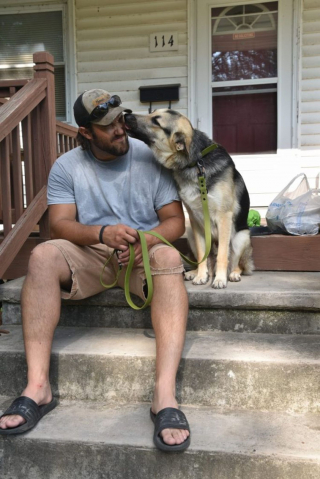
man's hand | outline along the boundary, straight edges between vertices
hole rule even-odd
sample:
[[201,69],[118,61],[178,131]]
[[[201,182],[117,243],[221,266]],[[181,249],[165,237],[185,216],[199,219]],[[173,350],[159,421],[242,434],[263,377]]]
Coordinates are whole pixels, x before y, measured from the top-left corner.
[[[185,227],[184,215],[181,203],[175,200],[174,202],[164,206],[157,212],[160,221],[160,225],[152,229],[166,238],[170,242],[174,241],[180,237],[184,233]],[[133,244],[135,252],[135,260],[134,265],[136,266],[142,262],[142,250],[140,240]],[[118,254],[118,258],[124,266],[128,265],[130,254],[129,246],[125,249],[122,249],[122,253]],[[151,235],[145,235],[148,250],[156,244],[161,243],[161,240]]]
[[122,224],[118,224],[113,226],[108,226],[104,229],[103,234],[103,243],[112,248],[120,250],[124,252],[129,252],[129,243],[134,244],[139,240],[139,236],[136,230],[128,226]]
[[[142,250],[141,243],[142,242],[138,241],[133,246],[135,253],[135,257],[134,266],[135,266],[139,265],[142,261]],[[127,266],[129,262],[130,256],[130,250],[128,246],[127,250],[123,251],[123,252],[118,254],[118,258],[121,263],[125,266]],[[146,234],[146,238],[148,250],[153,245],[148,243],[148,236],[149,236],[150,239],[150,235],[147,235]]]

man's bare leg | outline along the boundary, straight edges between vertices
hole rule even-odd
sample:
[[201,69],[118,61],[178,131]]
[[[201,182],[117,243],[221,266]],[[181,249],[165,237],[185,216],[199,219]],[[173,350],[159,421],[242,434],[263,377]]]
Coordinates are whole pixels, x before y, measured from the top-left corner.
[[[166,274],[153,276],[154,286],[154,294],[151,306],[151,312],[152,322],[156,338],[156,382],[152,407],[154,414],[167,407],[172,407],[177,408],[178,406],[175,396],[176,386],[176,376],[184,344],[186,327],[188,312],[188,299],[184,281],[182,274]],[[185,430],[170,429],[166,429],[161,432],[164,442],[170,445],[181,444],[188,438],[189,432]],[[163,268],[168,268],[179,264],[180,260],[175,250],[167,250],[161,249],[156,252],[157,256],[165,251],[166,259],[157,257]]]
[[[67,287],[71,284],[71,274],[68,264],[58,249],[52,245],[41,244],[31,254],[27,276],[23,286],[21,299],[23,330],[27,364],[28,368],[28,383],[21,395],[31,398],[39,405],[48,404],[52,398],[51,387],[49,381],[49,371],[51,350],[53,335],[59,320],[61,304],[60,283]],[[16,427],[26,421],[21,416],[15,415],[3,416],[0,422],[0,428],[4,429]]]

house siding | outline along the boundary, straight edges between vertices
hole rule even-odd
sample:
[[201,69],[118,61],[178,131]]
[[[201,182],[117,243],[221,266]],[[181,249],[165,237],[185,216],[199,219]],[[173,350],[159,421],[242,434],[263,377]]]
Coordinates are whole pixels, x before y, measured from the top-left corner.
[[[187,0],[165,1],[155,0],[151,1],[141,0],[106,0],[102,2],[95,0],[90,3],[86,0],[75,0],[77,68],[78,72],[78,93],[91,88],[103,88],[114,94],[119,94],[125,106],[136,112],[147,112],[149,105],[140,103],[139,96],[139,86],[180,83],[180,101],[172,103],[172,107],[187,115],[188,111],[188,64],[187,31]],[[153,53],[149,51],[149,35],[158,32],[178,32],[179,49],[175,51]],[[168,107],[168,103],[155,103],[152,108]]]
[[303,0],[302,25],[301,66],[301,130],[300,134],[301,150],[301,165],[302,171],[306,172],[313,188],[315,185],[315,177],[320,171],[320,76],[320,4],[319,0]]

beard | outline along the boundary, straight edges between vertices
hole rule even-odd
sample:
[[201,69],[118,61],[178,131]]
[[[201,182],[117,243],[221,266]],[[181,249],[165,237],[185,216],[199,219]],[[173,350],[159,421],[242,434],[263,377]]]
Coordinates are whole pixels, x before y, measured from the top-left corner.
[[128,152],[129,148],[129,142],[128,137],[129,136],[125,135],[123,141],[117,143],[115,140],[119,137],[115,136],[110,140],[108,141],[102,139],[98,137],[94,131],[92,131],[92,142],[96,148],[100,149],[100,150],[113,156],[120,156],[124,155]]

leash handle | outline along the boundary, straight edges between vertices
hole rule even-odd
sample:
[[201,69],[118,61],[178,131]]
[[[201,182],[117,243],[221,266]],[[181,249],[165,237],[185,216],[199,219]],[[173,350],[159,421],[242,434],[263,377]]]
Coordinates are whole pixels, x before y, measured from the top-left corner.
[[[135,254],[134,248],[132,244],[129,244],[130,256],[125,276],[124,287],[125,296],[128,304],[132,308],[136,310],[141,310],[146,308],[151,302],[153,295],[153,284],[150,266],[148,249],[147,244],[144,233],[139,230],[137,230],[140,239],[142,250],[142,258],[144,266],[147,286],[148,292],[146,300],[142,306],[140,307],[134,304],[131,297],[130,290],[130,278],[133,267],[134,266]],[[117,285],[119,277],[123,267],[121,263],[119,263],[119,268],[116,274],[115,281],[111,284],[105,284],[103,281],[103,275],[106,267],[109,263],[118,250],[114,249],[110,257],[106,261],[101,272],[100,277],[100,282],[103,287],[107,289],[111,289]]]
[[108,285],[103,282],[103,275],[106,267],[109,263],[114,255],[115,253],[116,255],[117,251],[118,250],[114,249],[111,255],[106,261],[101,272],[100,277],[100,281],[101,285],[107,289],[109,289],[115,286],[116,286],[119,277],[122,269],[122,264],[119,264],[119,268],[117,272],[115,281],[111,284]]

